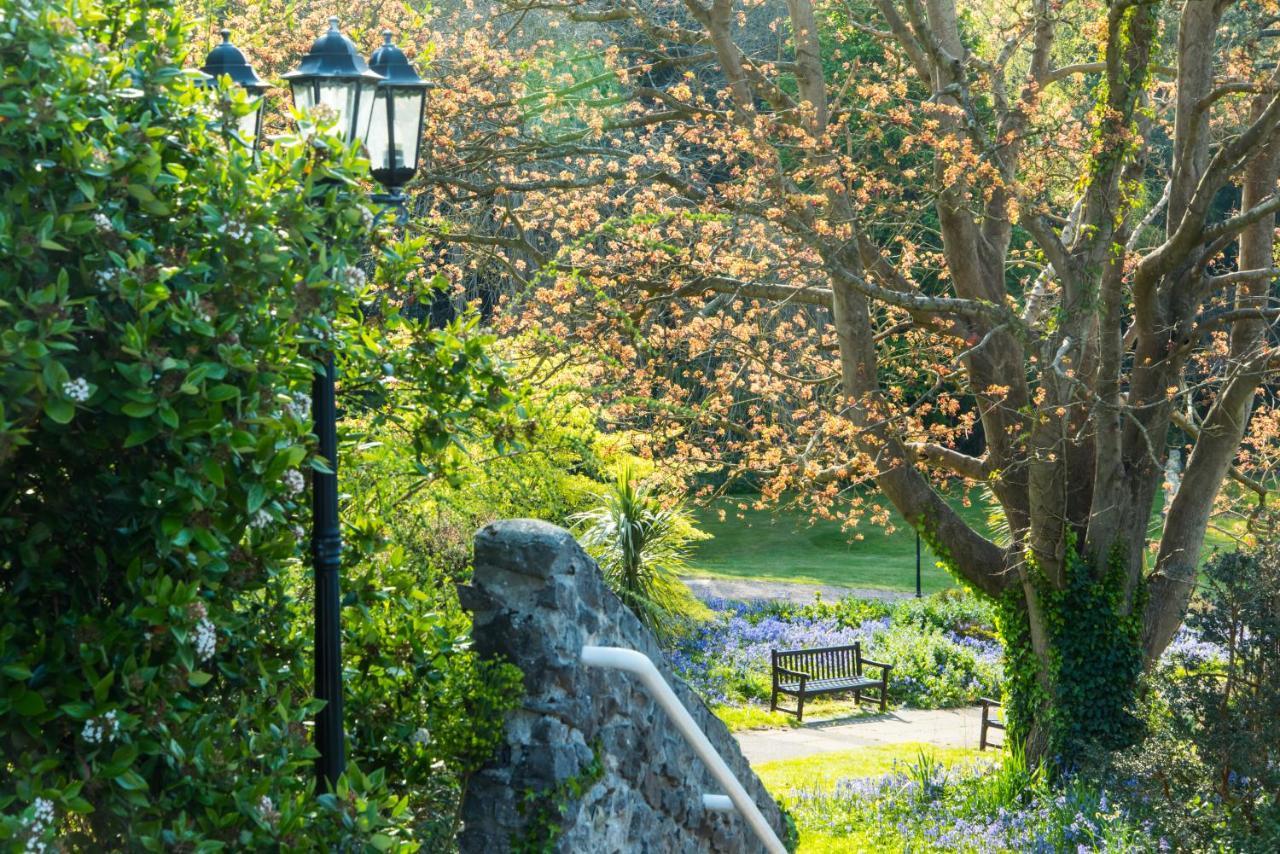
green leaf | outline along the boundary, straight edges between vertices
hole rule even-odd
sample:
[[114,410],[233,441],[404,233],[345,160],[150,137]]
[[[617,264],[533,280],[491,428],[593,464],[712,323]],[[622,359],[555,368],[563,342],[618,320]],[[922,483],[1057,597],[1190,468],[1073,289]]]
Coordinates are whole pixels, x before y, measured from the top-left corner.
[[196,670],[188,674],[188,683],[194,687],[200,687],[208,683],[212,678],[212,674],[208,672]]
[[260,484],[254,484],[248,489],[247,500],[247,512],[253,513],[260,509],[266,501],[266,493],[264,487]]
[[136,418],[143,418],[148,417],[154,413],[157,405],[153,402],[149,403],[135,402],[131,401],[126,403],[121,407],[121,411],[128,416]]
[[28,717],[35,717],[47,711],[47,705],[42,695],[33,691],[25,691],[13,701],[13,708],[18,714]]
[[144,790],[148,787],[146,781],[138,774],[132,770],[126,770],[115,778],[115,782],[122,788],[128,791],[135,791]]
[[61,398],[47,397],[44,403],[44,412],[52,420],[60,424],[68,424],[75,415],[75,407],[71,402]]
[[8,664],[0,669],[5,675],[13,679],[23,681],[30,679],[32,675],[32,671],[23,664]]
[[206,478],[220,488],[225,487],[225,479],[222,466],[212,458],[206,458],[203,463],[202,468]]
[[60,705],[60,708],[67,716],[75,720],[85,720],[92,716],[93,712],[93,708],[88,702],[71,702]]

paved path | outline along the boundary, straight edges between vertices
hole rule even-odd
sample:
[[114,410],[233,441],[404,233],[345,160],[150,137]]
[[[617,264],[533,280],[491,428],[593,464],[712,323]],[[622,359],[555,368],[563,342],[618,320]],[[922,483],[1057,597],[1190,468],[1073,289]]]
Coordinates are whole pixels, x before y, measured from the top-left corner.
[[825,600],[836,600],[850,596],[869,599],[896,600],[913,597],[914,593],[871,588],[855,588],[787,582],[775,582],[686,576],[681,579],[695,594],[703,598],[713,597],[741,601],[767,599],[806,603],[812,602],[816,593],[820,593]]
[[799,728],[742,731],[735,734],[746,758],[753,764],[846,750],[862,746],[910,742],[920,742],[944,746],[978,748],[981,713],[980,706],[956,709],[938,710],[919,710],[907,709],[880,714],[807,721]]

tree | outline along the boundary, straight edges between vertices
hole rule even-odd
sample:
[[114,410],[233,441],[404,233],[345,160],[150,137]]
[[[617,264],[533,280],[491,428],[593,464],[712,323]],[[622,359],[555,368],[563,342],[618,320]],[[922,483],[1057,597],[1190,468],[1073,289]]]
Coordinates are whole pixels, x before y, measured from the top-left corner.
[[[438,146],[418,224],[439,239],[482,247],[531,284],[506,323],[536,322],[562,359],[594,363],[606,417],[643,422],[664,453],[764,476],[766,498],[799,488],[826,507],[851,485],[869,479],[969,585],[1004,602],[1016,725],[1036,758],[1085,742],[1117,743],[1132,734],[1124,715],[1140,669],[1167,645],[1187,609],[1207,524],[1226,477],[1261,490],[1235,463],[1259,388],[1275,365],[1270,337],[1280,100],[1262,36],[1272,4],[1116,2],[957,4],[952,0],[876,0],[868,8],[792,0],[769,21],[774,40],[756,39],[746,11],[729,1],[568,0],[517,4],[515,16],[561,15],[587,37],[540,62],[478,73],[479,55],[436,55],[455,132]],[[939,476],[987,484],[1006,517],[1012,541],[1001,547],[967,525],[936,488]],[[1154,539],[1147,534],[1171,446],[1190,450],[1181,484]],[[857,37],[877,40],[884,58],[831,61],[833,46]],[[864,153],[888,131],[901,132],[903,152],[928,152],[922,167],[882,148],[873,162]],[[937,216],[936,253],[921,236],[924,204]],[[471,32],[518,33],[486,16]],[[970,432],[981,438],[977,455],[955,447]]]

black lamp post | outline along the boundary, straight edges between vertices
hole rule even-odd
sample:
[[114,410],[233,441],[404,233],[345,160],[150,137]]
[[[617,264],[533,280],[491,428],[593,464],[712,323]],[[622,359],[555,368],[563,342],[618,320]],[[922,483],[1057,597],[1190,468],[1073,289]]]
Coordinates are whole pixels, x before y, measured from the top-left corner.
[[420,78],[401,50],[391,43],[392,32],[383,30],[384,43],[369,58],[369,67],[384,78],[377,86],[374,107],[366,141],[373,177],[386,188],[386,193],[375,197],[375,201],[405,210],[404,186],[418,169],[424,118],[425,97],[429,84]]
[[921,598],[922,594],[921,575],[921,547],[919,530],[916,531],[915,554],[916,584],[916,598]]
[[[404,207],[402,188],[417,170],[427,84],[418,77],[401,51],[390,43],[390,33],[384,32],[384,43],[370,59],[386,76],[370,69],[348,38],[339,33],[336,17],[329,19],[330,29],[315,42],[296,70],[285,74],[297,108],[306,110],[324,106],[336,113],[336,127],[346,142],[368,141],[373,177],[386,188],[386,194],[374,196],[374,201]],[[324,371],[313,379],[312,414],[319,452],[330,471],[313,471],[313,511],[311,547],[315,577],[315,696],[326,704],[317,716],[314,739],[318,751],[317,772],[321,786],[332,786],[345,770],[339,580],[342,544],[338,509],[335,368],[331,352],[324,357]],[[223,30],[224,42],[211,52],[203,70],[212,77],[225,74],[256,96],[267,89]],[[254,138],[260,135],[262,108],[260,100],[252,125]]]
[[[313,525],[311,546],[315,576],[315,696],[326,704],[317,716],[314,737],[318,752],[317,771],[321,786],[332,786],[345,769],[340,622],[340,591],[339,580],[342,544],[338,509],[335,368],[332,352],[324,356],[324,370],[313,380],[313,422],[318,441],[318,452],[328,465],[329,472],[313,471]],[[352,42],[338,31],[338,18],[329,18],[330,29],[315,42],[296,70],[285,74],[297,108],[307,110],[323,106],[337,113],[336,127],[348,144],[364,139],[372,113],[375,90],[382,77],[369,69]]]
[[204,81],[206,85],[212,85],[223,76],[229,77],[232,82],[244,88],[249,95],[257,99],[254,110],[241,117],[238,129],[240,136],[252,146],[256,146],[256,142],[260,138],[266,93],[268,85],[260,79],[241,51],[230,42],[230,30],[221,30],[222,42],[209,53],[201,70],[207,76]]

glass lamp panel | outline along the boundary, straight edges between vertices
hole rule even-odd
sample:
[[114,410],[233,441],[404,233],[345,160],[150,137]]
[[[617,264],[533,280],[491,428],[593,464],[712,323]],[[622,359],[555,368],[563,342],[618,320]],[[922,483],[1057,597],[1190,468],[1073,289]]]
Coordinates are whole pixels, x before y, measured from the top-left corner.
[[315,82],[311,79],[304,79],[291,82],[291,87],[295,108],[301,111],[306,111],[315,106]]
[[424,93],[419,89],[393,89],[394,115],[395,160],[393,168],[415,170],[417,166],[422,124]]
[[388,156],[392,146],[391,136],[393,123],[391,112],[394,101],[388,97],[388,89],[384,85],[376,88],[372,110],[365,137],[371,169],[376,171],[388,168]]
[[358,114],[351,117],[355,120],[350,126],[347,137],[348,141],[363,140],[370,128],[370,121],[373,115],[375,101],[376,83],[372,82],[361,81],[355,84],[355,110]]
[[260,122],[263,110],[264,100],[261,96],[253,100],[253,110],[239,118],[238,129],[241,136],[247,141],[251,142],[257,138],[260,132]]
[[356,115],[358,85],[354,80],[335,79],[331,78],[319,80],[319,104],[335,111],[337,118],[336,127],[346,140],[350,140],[351,121]]

